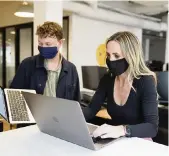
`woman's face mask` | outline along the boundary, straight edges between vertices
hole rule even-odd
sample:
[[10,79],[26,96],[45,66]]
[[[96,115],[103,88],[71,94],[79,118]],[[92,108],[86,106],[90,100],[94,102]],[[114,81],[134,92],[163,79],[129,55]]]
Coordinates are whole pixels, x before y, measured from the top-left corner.
[[121,48],[118,42],[114,41],[109,41],[106,48],[107,52],[107,56],[106,63],[110,71],[114,76],[118,76],[122,74],[127,70],[129,65],[125,58],[124,58],[123,54],[121,50]]
[[110,61],[107,57],[106,62],[106,63],[110,71],[114,76],[118,76],[124,73],[127,69],[129,65],[128,64],[125,58],[113,61]]

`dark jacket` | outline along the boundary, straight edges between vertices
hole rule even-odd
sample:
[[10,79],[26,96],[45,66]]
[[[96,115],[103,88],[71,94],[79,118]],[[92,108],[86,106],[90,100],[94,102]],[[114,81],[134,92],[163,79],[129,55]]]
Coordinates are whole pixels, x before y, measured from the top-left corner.
[[[35,55],[37,56],[30,57],[23,60],[19,67],[15,76],[10,86],[10,88],[21,89],[31,89],[35,90],[39,94],[43,94],[47,79],[47,71],[44,66],[44,58],[39,55]],[[60,98],[68,99],[78,101],[80,100],[80,91],[78,74],[75,65],[71,63],[63,58],[62,61],[62,68],[56,90],[56,96]]]

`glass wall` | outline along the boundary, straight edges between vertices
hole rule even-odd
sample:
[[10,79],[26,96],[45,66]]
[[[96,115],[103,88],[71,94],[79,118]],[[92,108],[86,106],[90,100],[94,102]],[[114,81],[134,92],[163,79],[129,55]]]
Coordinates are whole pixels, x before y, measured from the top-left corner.
[[0,86],[3,86],[3,53],[2,40],[2,32],[0,32]]
[[16,69],[15,64],[16,64],[15,59],[16,55],[15,48],[15,28],[13,27],[9,28],[7,28],[6,31],[6,53],[5,51],[6,58],[5,56],[6,60],[6,69],[5,67],[6,75],[6,87],[9,87],[10,82],[13,78],[15,74],[15,67]]
[[21,61],[26,58],[32,56],[33,52],[33,41],[32,43],[33,37],[33,23],[25,23],[27,24],[23,24],[11,26],[0,28],[0,86],[5,87],[9,87],[12,80]]
[[20,60],[19,58],[20,63],[26,58],[31,56],[32,54],[32,29],[30,28],[24,28],[20,29],[20,38],[19,36],[20,40],[20,44],[19,42],[20,50]]

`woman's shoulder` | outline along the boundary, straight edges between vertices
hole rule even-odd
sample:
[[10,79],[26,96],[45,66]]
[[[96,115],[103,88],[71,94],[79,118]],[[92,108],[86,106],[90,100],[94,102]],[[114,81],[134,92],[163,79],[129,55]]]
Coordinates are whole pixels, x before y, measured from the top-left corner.
[[151,75],[144,75],[140,76],[140,78],[138,80],[139,83],[144,83],[151,82],[155,83],[154,77]]
[[141,75],[143,76],[139,76],[141,77],[135,81],[137,81],[137,88],[141,90],[142,89],[148,89],[149,91],[149,87],[150,88],[154,87],[153,88],[157,85],[155,85],[155,80],[153,76],[151,75]]

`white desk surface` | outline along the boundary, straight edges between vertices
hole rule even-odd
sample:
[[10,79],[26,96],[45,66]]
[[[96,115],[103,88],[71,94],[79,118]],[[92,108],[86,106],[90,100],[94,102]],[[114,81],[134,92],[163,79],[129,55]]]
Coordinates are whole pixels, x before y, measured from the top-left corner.
[[152,142],[147,140],[136,138],[125,138],[116,142],[97,151],[88,150],[88,149],[79,146],[56,138],[40,132],[37,126],[30,126],[28,127],[22,128],[5,132],[0,133],[0,156],[109,156],[107,155],[114,156],[168,156],[168,146],[166,146]]

